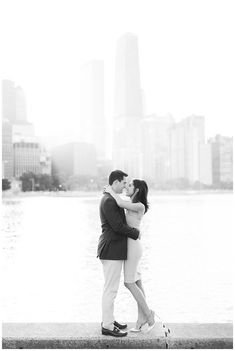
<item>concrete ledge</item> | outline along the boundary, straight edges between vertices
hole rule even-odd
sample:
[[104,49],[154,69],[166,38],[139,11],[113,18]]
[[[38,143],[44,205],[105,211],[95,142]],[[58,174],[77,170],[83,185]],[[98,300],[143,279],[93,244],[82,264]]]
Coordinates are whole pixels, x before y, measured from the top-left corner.
[[[128,333],[128,336],[123,338],[117,338],[101,335],[99,323],[4,323],[2,327],[2,348],[5,349],[104,349],[108,348],[113,349],[159,349],[163,348],[182,349],[194,348],[203,349],[233,349],[233,327],[232,323],[216,324],[181,324],[183,323],[166,324],[166,327],[171,329],[171,333],[166,333],[160,324],[157,324],[151,332],[147,334],[139,333]],[[134,323],[128,323],[128,327],[134,326]]]

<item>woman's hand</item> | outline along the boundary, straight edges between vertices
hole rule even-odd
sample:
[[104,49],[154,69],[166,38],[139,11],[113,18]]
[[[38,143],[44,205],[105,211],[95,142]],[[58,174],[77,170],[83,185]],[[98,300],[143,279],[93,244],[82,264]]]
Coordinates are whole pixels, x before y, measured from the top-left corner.
[[114,193],[112,187],[109,185],[108,185],[105,191],[106,192],[112,195]]
[[112,189],[110,185],[105,185],[104,188],[103,193],[107,193],[112,194],[113,193]]

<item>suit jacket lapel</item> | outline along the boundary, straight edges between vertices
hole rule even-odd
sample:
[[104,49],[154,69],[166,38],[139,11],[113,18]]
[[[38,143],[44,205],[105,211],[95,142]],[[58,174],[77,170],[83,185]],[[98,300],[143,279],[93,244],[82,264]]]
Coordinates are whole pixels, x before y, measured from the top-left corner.
[[123,208],[120,208],[120,212],[123,219],[124,224],[126,224],[126,218],[125,213]]

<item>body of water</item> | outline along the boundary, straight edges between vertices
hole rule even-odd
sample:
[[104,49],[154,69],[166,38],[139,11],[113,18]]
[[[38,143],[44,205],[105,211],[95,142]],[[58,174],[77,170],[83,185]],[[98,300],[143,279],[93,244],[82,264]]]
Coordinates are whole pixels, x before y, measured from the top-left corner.
[[[101,195],[89,197],[32,196],[3,199],[3,250],[4,254],[3,301],[3,322],[101,322],[101,299],[103,283],[102,265],[96,257],[98,239],[101,232],[99,217],[99,203]],[[232,316],[232,198],[232,194],[204,194],[156,195],[150,196],[150,210],[144,217],[142,225],[142,238],[144,253],[141,262],[143,283],[149,304],[166,322],[232,322]],[[129,292],[124,286],[122,277],[115,305],[115,316],[117,320],[128,321],[135,321],[137,314],[136,304]]]

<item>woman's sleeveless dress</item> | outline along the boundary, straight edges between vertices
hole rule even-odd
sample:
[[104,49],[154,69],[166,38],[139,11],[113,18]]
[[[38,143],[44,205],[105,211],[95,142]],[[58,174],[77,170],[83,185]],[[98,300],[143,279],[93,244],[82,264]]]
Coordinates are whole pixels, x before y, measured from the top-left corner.
[[[129,283],[133,283],[141,279],[141,274],[139,266],[139,262],[143,252],[142,244],[140,239],[135,240],[128,237],[127,242],[127,260],[124,261],[124,282]],[[126,220],[128,225],[139,229],[140,225],[141,219],[143,215],[139,215],[138,213],[133,211],[127,210],[126,213]]]

